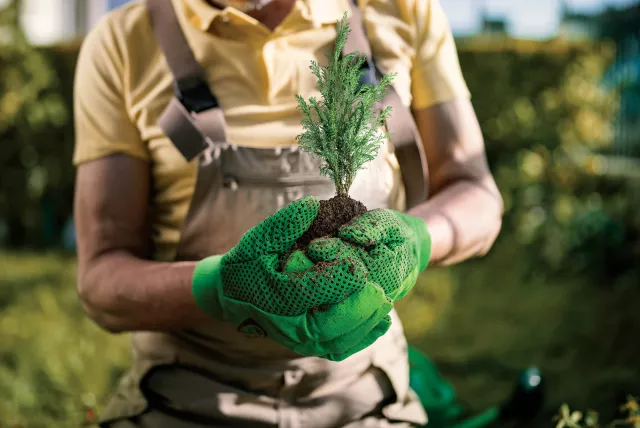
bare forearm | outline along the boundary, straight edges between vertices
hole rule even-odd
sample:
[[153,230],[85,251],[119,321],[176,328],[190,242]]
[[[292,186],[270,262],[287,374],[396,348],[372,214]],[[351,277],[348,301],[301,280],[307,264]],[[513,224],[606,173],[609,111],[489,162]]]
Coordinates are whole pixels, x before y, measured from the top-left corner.
[[205,323],[208,317],[199,310],[191,291],[191,279],[195,266],[193,262],[166,263],[141,260],[124,251],[115,251],[100,256],[87,265],[85,271],[80,273],[79,290],[85,309],[91,318],[104,328],[113,332],[140,331],[166,331],[194,327]]
[[409,213],[425,220],[432,238],[432,252],[431,265],[448,265],[462,261],[466,259],[485,254],[490,248],[498,235],[501,227],[502,209],[502,201],[496,189],[471,181],[458,181],[444,188],[426,202],[412,209]]

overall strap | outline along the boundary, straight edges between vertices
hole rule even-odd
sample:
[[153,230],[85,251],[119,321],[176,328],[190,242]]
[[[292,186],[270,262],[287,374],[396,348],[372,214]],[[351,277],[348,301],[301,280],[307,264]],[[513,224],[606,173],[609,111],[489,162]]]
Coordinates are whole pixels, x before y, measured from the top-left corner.
[[[411,208],[425,201],[428,195],[428,169],[425,152],[420,135],[410,108],[403,105],[399,96],[395,89],[391,85],[382,101],[383,107],[392,106],[391,116],[386,120],[387,131],[391,134],[390,138],[395,150],[396,156],[399,162],[405,186],[407,209]],[[343,54],[357,51],[366,57],[364,80],[370,83],[376,82],[376,76],[380,74],[375,65],[362,18],[362,13],[354,0],[351,9],[351,14],[348,19],[351,32],[343,50]]]
[[158,123],[162,130],[189,162],[210,146],[218,150],[227,143],[226,124],[222,110],[216,98],[210,90],[204,71],[194,56],[181,28],[171,0],[146,0],[146,5],[152,28],[174,78],[174,91],[175,95],[159,118]]

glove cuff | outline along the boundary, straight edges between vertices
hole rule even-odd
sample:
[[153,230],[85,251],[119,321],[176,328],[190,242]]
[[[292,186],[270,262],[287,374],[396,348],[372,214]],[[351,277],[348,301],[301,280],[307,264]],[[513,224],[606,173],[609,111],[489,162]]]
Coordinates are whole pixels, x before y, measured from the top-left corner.
[[192,277],[192,292],[195,300],[199,308],[206,314],[216,319],[223,320],[224,316],[221,305],[222,285],[222,278],[221,274],[222,268],[222,255],[214,255],[206,258],[197,263]]
[[417,219],[420,220],[420,225],[419,232],[416,232],[419,238],[420,248],[419,260],[420,258],[420,272],[423,272],[427,267],[430,261],[431,256],[432,246],[431,236],[426,224],[426,222],[421,219]]
[[431,240],[431,236],[425,221],[420,218],[403,213],[400,213],[404,221],[411,227],[415,234],[417,240],[419,267],[419,272],[423,272],[427,267],[430,261],[432,245]]

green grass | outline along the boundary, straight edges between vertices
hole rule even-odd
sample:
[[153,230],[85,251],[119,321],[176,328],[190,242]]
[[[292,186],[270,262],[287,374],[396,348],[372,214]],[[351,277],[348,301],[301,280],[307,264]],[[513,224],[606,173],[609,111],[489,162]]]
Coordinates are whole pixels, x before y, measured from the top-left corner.
[[129,355],[127,337],[113,337],[102,331],[84,316],[75,292],[75,264],[72,259],[59,255],[0,254],[0,427],[20,426],[25,428],[80,427],[85,415],[85,406],[104,403],[109,391],[128,363]]
[[[502,240],[486,258],[466,263],[457,268],[424,275],[419,293],[426,297],[405,301],[400,309],[406,325],[406,332],[410,342],[424,351],[434,360],[446,378],[454,384],[461,399],[468,403],[472,410],[479,411],[507,397],[520,370],[530,365],[539,366],[547,383],[548,403],[535,427],[550,427],[552,418],[562,403],[568,403],[572,409],[594,409],[600,413],[603,421],[611,420],[617,407],[617,401],[629,394],[640,395],[640,289],[636,283],[630,286],[607,284],[594,284],[586,277],[561,278],[540,274],[528,274],[520,261],[527,257],[524,249],[508,240]],[[421,328],[421,313],[429,312],[429,305],[444,306],[437,323],[428,322]]]
[[[410,342],[428,353],[457,389],[460,399],[468,403],[472,411],[497,403],[508,395],[519,370],[529,365],[539,365],[548,383],[549,399],[545,413],[536,427],[552,427],[550,419],[564,401],[573,408],[598,410],[605,418],[613,412],[616,394],[640,393],[640,342],[640,295],[639,288],[590,283],[588,278],[561,279],[543,275],[527,275],[521,262],[527,255],[523,249],[507,240],[502,240],[486,258],[454,268],[429,271],[414,290],[412,296],[400,302],[399,308]],[[60,427],[81,426],[87,406],[103,406],[129,359],[127,335],[114,337],[103,332],[83,315],[75,291],[75,263],[72,258],[58,254],[0,254],[0,427]]]

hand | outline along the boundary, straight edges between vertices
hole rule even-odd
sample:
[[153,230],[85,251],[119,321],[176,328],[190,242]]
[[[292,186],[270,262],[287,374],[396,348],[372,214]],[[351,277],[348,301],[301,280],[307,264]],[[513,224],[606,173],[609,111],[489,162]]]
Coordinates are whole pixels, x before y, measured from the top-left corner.
[[[394,302],[405,296],[414,286],[420,273],[425,270],[429,262],[431,251],[431,238],[425,223],[422,219],[392,210],[386,209],[376,209],[365,213],[341,228],[338,233],[339,238],[344,242],[355,245],[358,253],[366,266],[370,280],[380,286],[384,291],[386,296]],[[333,245],[339,245],[336,241]]]
[[317,215],[320,203],[314,198],[305,198],[288,205],[247,232],[236,246],[224,255],[210,257],[198,263],[193,278],[193,290],[195,298],[201,308],[213,317],[230,322],[246,334],[269,337],[301,355],[322,357],[333,360],[341,360],[369,345],[388,330],[390,323],[388,315],[392,306],[381,288],[368,281],[366,268],[359,258],[353,256],[330,259],[321,257],[322,252],[313,251],[314,245],[310,245],[306,255],[299,251],[292,253],[286,261],[284,269],[280,270],[281,258],[290,252],[295,242],[309,227]]

